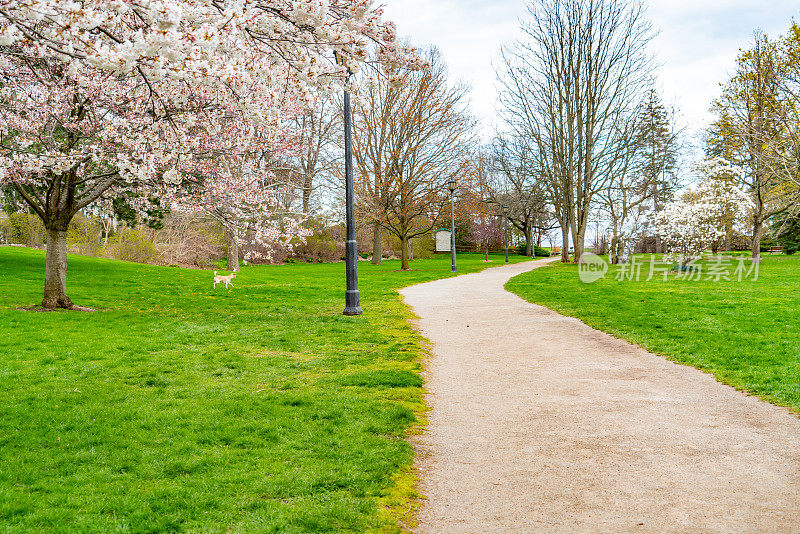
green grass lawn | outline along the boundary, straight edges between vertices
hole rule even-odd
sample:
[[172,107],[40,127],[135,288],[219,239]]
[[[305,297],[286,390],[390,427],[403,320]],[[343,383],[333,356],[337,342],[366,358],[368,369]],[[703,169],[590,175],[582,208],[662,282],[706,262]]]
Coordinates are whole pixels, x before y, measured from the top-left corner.
[[[399,287],[449,276],[450,256],[412,262],[413,272],[398,272],[399,261],[378,267],[360,262],[360,284],[364,317],[343,318],[344,264],[245,267],[228,292],[221,285],[212,291],[212,273],[70,256],[68,292],[76,304],[107,309],[96,313],[63,312],[39,313],[16,310],[41,301],[45,255],[38,250],[0,248],[0,532],[304,532],[397,530],[397,518],[408,510],[412,490],[410,469],[412,449],[404,438],[424,409],[420,376],[421,338],[406,324],[409,316],[396,291]],[[459,258],[461,273],[486,268],[479,254]]]
[[775,403],[800,410],[800,256],[766,256],[763,261],[757,281],[698,281],[679,280],[672,274],[666,282],[660,280],[617,281],[618,267],[613,266],[603,280],[587,285],[579,280],[577,266],[556,265],[518,276],[508,283],[507,288],[524,298],[585,322],[590,326],[635,343],[678,362],[688,364],[713,373],[720,381],[758,395]]

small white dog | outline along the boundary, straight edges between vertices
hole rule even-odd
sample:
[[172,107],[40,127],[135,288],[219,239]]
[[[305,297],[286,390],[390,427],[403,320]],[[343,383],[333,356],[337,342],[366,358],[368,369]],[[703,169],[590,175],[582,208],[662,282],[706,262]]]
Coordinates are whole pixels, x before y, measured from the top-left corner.
[[214,270],[214,279],[213,286],[215,290],[217,283],[224,283],[226,288],[233,287],[232,280],[237,277],[235,272],[234,272],[227,276],[222,276],[217,274],[218,272]]

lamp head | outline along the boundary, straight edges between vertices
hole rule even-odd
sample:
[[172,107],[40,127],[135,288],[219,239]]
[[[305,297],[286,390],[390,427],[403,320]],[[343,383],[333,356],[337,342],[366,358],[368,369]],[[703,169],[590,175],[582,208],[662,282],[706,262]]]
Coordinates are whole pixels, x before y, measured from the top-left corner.
[[455,191],[456,187],[456,181],[453,179],[452,179],[448,181],[448,188],[451,193],[452,193]]
[[348,81],[353,73],[347,63],[345,55],[335,49],[334,53],[335,61],[338,66],[346,68],[347,76]]

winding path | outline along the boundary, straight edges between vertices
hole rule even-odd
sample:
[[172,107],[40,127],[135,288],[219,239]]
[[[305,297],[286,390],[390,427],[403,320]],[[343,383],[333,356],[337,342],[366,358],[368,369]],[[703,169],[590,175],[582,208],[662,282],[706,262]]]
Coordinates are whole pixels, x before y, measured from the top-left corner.
[[719,383],[711,375],[674,363],[539,306],[530,304],[502,289],[510,277],[546,264],[546,260],[488,269],[483,272],[410,287],[401,292],[419,317],[418,328],[433,344],[426,374],[430,419],[428,431],[416,441],[421,492],[425,497],[418,515],[418,533],[581,532],[800,532],[800,417]]

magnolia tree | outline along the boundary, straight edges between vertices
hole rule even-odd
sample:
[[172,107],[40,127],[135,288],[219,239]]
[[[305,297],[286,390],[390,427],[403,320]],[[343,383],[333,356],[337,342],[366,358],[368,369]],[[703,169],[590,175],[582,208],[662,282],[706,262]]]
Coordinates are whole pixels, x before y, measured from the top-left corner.
[[[43,222],[48,232],[44,308],[73,308],[66,292],[66,229],[73,216],[114,188],[132,189],[173,200],[194,198],[193,202],[216,207],[218,201],[235,214],[250,220],[250,206],[270,206],[257,172],[215,172],[226,165],[217,164],[199,181],[197,171],[209,160],[248,159],[253,141],[273,154],[285,147],[287,119],[310,105],[313,92],[329,90],[363,62],[372,43],[379,49],[381,61],[390,65],[420,67],[423,63],[412,50],[396,43],[394,25],[382,21],[382,13],[368,0],[265,0],[224,2],[193,0],[7,0],[0,11],[0,183],[11,183]],[[232,143],[232,130],[244,140],[241,144]],[[334,50],[343,61],[334,61]]]
[[723,159],[717,158],[701,163],[697,169],[704,175],[704,179],[694,190],[690,190],[666,205],[657,217],[656,224],[664,241],[667,252],[677,255],[685,263],[698,256],[727,236],[729,231],[746,232],[749,219],[752,215],[753,203],[748,194],[736,186],[735,176],[738,170]]

